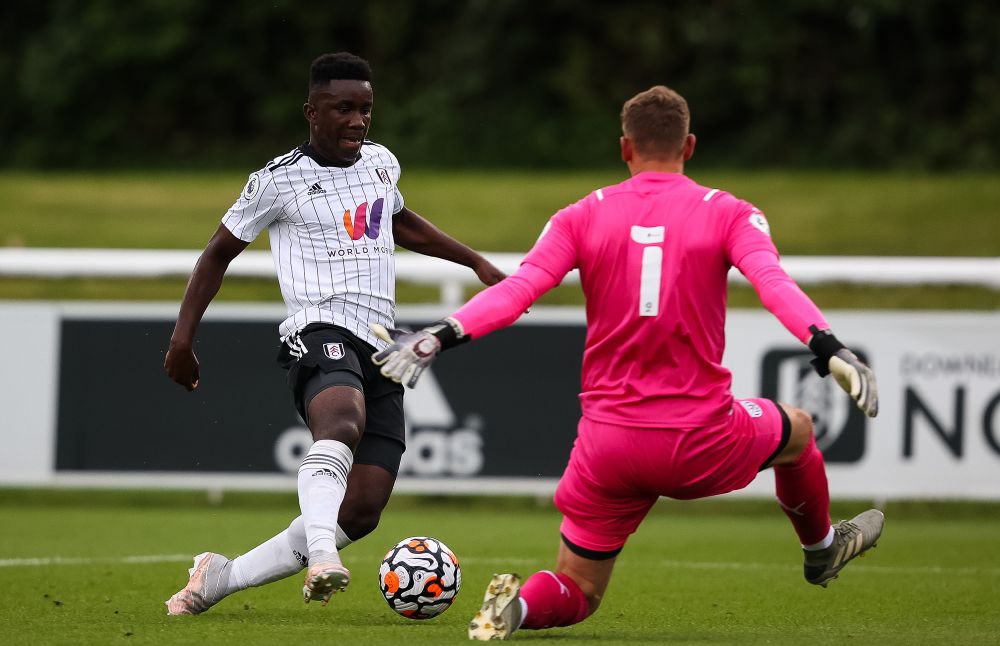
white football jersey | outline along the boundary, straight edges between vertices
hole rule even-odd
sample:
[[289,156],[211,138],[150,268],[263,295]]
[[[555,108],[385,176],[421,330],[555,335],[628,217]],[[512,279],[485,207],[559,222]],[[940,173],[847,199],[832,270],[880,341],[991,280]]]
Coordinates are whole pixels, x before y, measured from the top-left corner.
[[278,328],[283,338],[316,321],[340,325],[380,349],[387,345],[372,334],[368,323],[378,323],[390,329],[395,323],[395,278],[392,216],[403,208],[403,198],[397,187],[401,169],[396,158],[386,147],[365,140],[358,161],[350,167],[327,165],[306,143],[251,174],[242,194],[221,221],[240,240],[252,241],[267,227],[272,254],[288,315]]

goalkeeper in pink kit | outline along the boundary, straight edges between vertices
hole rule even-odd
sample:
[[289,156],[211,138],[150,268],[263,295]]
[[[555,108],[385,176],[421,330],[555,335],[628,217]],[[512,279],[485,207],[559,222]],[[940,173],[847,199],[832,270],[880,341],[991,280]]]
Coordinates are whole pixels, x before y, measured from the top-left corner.
[[824,460],[814,441],[812,419],[806,411],[765,399],[733,399],[730,373],[722,364],[728,269],[735,265],[751,282],[765,307],[817,356],[812,362],[821,375],[831,374],[869,417],[878,413],[873,372],[833,336],[822,314],[782,268],[764,216],[756,207],[727,193],[698,185],[682,173],[696,146],[686,100],[668,87],[656,86],[631,98],[622,109],[621,155],[632,177],[617,185],[601,188],[554,215],[516,273],[482,292],[449,317],[417,332],[377,329],[392,345],[372,357],[386,377],[412,386],[439,351],[511,324],[542,294],[558,284],[567,273],[577,267],[586,299],[587,333],[582,365],[581,418],[569,461],[554,497],[563,517],[556,569],[534,573],[523,582],[514,574],[497,574],[489,584],[482,608],[469,625],[470,639],[504,639],[517,630],[575,625],[597,610],[609,582],[617,555],[659,496],[690,500],[745,488],[764,468],[774,468],[777,496],[803,546],[805,579],[823,587],[852,559],[875,545],[884,523],[882,512],[871,510],[831,526]]

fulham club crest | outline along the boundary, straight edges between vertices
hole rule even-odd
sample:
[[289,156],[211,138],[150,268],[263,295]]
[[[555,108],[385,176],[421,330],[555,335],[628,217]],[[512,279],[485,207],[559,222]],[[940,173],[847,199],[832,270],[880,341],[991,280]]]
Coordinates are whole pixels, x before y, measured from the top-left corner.
[[323,348],[324,354],[329,358],[333,360],[338,360],[344,357],[345,353],[343,343],[336,342],[338,343],[324,343]]
[[381,181],[386,185],[391,185],[391,180],[388,171],[384,168],[378,167],[376,171]]

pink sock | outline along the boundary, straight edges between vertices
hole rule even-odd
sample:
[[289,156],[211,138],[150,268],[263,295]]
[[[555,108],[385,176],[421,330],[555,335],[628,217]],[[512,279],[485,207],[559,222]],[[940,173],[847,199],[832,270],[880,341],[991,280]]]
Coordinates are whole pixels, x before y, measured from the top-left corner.
[[573,625],[584,620],[589,615],[589,605],[583,592],[571,578],[564,574],[556,574],[550,571],[540,571],[529,577],[521,587],[520,595],[527,605],[527,613],[521,624],[521,629],[538,629]]
[[797,460],[793,464],[774,467],[777,499],[793,525],[802,545],[813,545],[825,539],[831,527],[829,513],[830,500],[823,456],[817,447],[814,438],[810,438],[809,443]]

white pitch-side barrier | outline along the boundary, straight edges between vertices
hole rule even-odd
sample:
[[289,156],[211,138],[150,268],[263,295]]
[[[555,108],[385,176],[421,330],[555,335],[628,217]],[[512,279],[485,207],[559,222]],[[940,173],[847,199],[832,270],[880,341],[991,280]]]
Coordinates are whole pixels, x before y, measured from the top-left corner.
[[[938,285],[969,285],[1000,289],[1000,257],[921,257],[787,256],[782,259],[783,268],[800,284],[844,283],[887,286]],[[196,250],[29,248],[0,248],[0,277],[72,278],[95,277],[132,279],[189,276],[200,252]],[[406,252],[396,253],[397,278],[400,282],[439,286],[443,305],[454,306],[461,302],[465,285],[478,285],[475,275],[466,268],[443,260]],[[275,272],[270,252],[251,250],[243,252],[230,266],[227,275],[242,277],[275,277]],[[505,272],[513,273],[524,255],[517,253],[485,253],[488,259]],[[578,273],[572,272],[563,283],[579,283]],[[746,282],[735,269],[730,275],[732,282]]]

